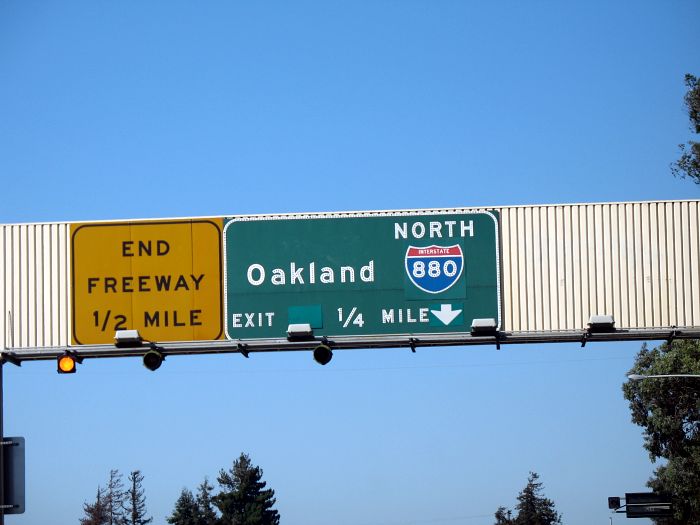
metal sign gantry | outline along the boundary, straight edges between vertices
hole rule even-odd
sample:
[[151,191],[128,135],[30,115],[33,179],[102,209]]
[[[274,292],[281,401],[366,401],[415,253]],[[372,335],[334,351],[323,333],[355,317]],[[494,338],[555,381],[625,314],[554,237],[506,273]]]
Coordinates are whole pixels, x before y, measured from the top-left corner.
[[552,343],[580,343],[583,348],[587,343],[625,341],[672,341],[676,339],[700,339],[700,327],[682,328],[671,327],[667,329],[622,329],[599,332],[589,330],[558,332],[511,332],[497,331],[487,334],[458,333],[454,334],[439,334],[368,336],[311,337],[303,340],[290,340],[281,338],[249,339],[190,342],[168,342],[146,341],[135,346],[93,345],[55,347],[6,349],[1,352],[2,362],[18,365],[25,361],[50,360],[70,352],[81,358],[107,358],[143,356],[149,349],[156,348],[166,356],[201,354],[216,354],[239,353],[246,357],[253,352],[309,351],[322,342],[333,349],[410,348],[452,346],[492,345],[499,349],[501,345]]

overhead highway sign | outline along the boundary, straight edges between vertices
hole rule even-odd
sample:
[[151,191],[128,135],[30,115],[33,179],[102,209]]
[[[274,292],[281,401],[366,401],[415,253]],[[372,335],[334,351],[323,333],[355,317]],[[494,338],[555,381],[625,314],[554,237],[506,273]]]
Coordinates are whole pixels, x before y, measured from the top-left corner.
[[222,332],[221,219],[179,221],[71,224],[72,340],[75,345],[113,343],[116,330],[137,329],[146,341],[187,341],[220,339]]
[[372,213],[303,215],[274,218],[234,218],[224,226],[226,335],[231,339],[285,338],[289,324],[310,324],[314,336],[366,336],[396,334],[430,334],[468,332],[473,318],[495,318],[500,323],[500,277],[498,245],[498,217],[496,212],[437,213],[433,212]]

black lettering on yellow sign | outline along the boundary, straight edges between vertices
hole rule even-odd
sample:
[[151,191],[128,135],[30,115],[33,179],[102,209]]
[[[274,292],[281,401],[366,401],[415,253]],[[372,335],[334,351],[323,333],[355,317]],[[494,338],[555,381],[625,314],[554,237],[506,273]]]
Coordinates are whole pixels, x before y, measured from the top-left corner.
[[150,241],[133,241],[129,240],[122,242],[122,254],[124,257],[145,256],[150,256],[154,255],[159,256],[164,256],[168,254],[170,250],[170,246],[168,242],[164,240]]
[[87,291],[89,295],[94,292],[109,293],[124,293],[147,292],[155,291],[159,292],[199,290],[205,274],[193,275],[148,275],[113,277],[87,277]]
[[72,251],[73,341],[77,344],[91,344],[112,342],[116,330],[139,329],[145,339],[158,341],[219,339],[222,333],[223,303],[221,273],[221,220],[193,220],[186,221],[72,225]]
[[113,322],[113,331],[127,329],[128,323],[128,317],[123,314],[113,314],[111,310],[107,309],[102,316],[100,310],[95,310],[93,313],[94,323],[95,327],[100,329],[103,333],[110,326],[110,322]]
[[184,314],[184,315],[176,310],[166,310],[150,312],[148,311],[144,312],[144,327],[152,326],[159,327],[178,326],[182,327],[187,326],[202,326],[200,318],[201,310],[196,309]]

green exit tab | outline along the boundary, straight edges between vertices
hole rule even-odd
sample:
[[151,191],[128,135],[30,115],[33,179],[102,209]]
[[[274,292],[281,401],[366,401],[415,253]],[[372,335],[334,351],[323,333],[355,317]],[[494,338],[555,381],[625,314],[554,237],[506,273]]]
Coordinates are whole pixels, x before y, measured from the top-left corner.
[[308,323],[313,329],[318,329],[323,328],[323,318],[322,305],[316,304],[318,305],[296,306],[290,306],[288,309],[288,324],[304,324]]

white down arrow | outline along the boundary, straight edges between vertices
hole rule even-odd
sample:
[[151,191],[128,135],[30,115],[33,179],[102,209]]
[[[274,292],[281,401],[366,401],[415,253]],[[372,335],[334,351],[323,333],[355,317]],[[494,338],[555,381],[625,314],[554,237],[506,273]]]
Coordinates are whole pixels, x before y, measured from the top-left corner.
[[462,311],[461,309],[456,310],[452,310],[452,304],[440,304],[440,310],[431,310],[431,313],[445,325],[449,325]]

